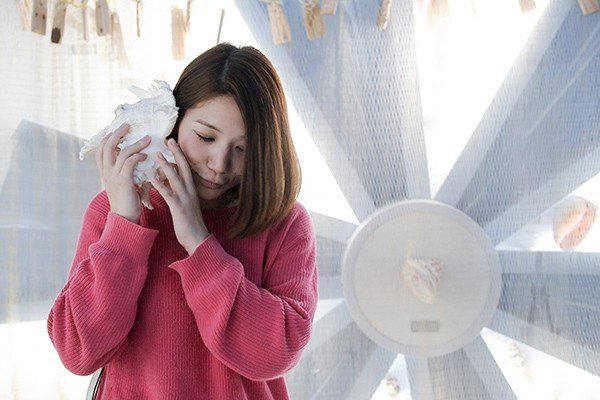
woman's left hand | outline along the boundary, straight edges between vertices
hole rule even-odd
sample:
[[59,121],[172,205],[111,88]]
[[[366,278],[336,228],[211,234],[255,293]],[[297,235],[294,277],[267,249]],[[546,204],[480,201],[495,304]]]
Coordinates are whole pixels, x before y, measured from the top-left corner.
[[197,192],[190,167],[183,153],[174,139],[168,139],[168,147],[174,155],[177,167],[167,162],[162,153],[158,152],[156,156],[165,179],[161,181],[155,178],[151,180],[152,185],[162,195],[170,209],[172,215],[175,234],[178,241],[187,251],[190,256],[202,241],[210,235],[203,220]]

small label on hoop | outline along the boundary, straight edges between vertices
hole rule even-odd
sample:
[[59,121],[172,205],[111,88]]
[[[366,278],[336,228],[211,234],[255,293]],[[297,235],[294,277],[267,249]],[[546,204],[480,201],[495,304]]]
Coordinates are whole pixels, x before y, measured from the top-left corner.
[[439,327],[439,321],[424,320],[422,321],[411,321],[411,331],[414,332],[439,332],[440,328]]

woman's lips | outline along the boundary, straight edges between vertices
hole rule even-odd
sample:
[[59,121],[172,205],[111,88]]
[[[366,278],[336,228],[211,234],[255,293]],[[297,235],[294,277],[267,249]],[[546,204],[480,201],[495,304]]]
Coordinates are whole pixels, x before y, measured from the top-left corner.
[[200,184],[205,187],[211,189],[218,189],[222,187],[224,185],[222,184],[217,184],[213,182],[200,177]]

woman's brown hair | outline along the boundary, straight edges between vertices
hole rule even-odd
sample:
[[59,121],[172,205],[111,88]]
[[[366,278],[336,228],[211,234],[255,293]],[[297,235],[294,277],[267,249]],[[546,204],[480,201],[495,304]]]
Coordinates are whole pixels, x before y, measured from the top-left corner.
[[237,47],[224,42],[208,50],[196,58],[185,68],[173,90],[179,112],[178,118],[173,131],[169,137],[177,138],[180,121],[187,110],[218,96],[227,95],[234,99],[242,115],[246,130],[245,168],[240,185],[233,188],[227,195],[238,201],[238,207],[232,218],[228,233],[231,238],[240,238],[261,232],[285,218],[293,206],[301,186],[301,171],[291,137],[284,91],[280,80],[270,61],[258,50],[250,46]]

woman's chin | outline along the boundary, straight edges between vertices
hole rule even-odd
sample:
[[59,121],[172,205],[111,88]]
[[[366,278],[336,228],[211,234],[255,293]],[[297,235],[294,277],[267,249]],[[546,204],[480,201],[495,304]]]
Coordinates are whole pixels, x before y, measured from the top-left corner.
[[198,196],[201,208],[202,209],[215,209],[223,207],[223,198],[222,193],[216,194],[207,194],[199,190],[198,192]]

